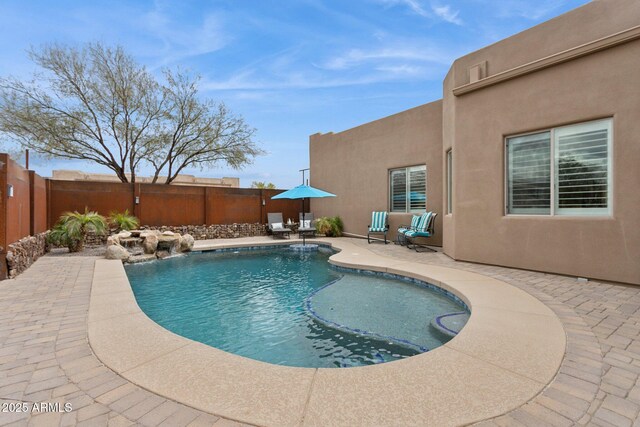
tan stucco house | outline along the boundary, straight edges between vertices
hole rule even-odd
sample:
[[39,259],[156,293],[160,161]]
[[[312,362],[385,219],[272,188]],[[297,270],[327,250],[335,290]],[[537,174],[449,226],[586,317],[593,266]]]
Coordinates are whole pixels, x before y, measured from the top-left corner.
[[640,0],[598,0],[454,61],[443,83],[443,99],[338,133],[316,134],[310,137],[311,185],[336,193],[336,198],[312,200],[312,209],[316,216],[341,215],[347,233],[365,235],[372,210],[389,210],[391,230],[409,222],[413,213],[425,210],[439,212],[433,243],[454,259],[628,283],[640,284]]

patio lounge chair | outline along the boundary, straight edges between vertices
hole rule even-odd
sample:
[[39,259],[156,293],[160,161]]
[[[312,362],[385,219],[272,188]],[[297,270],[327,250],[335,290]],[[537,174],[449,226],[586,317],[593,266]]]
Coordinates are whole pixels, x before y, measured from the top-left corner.
[[416,231],[408,231],[404,234],[407,241],[407,245],[411,250],[411,245],[418,252],[418,247],[424,248],[430,251],[434,252],[436,251],[423,244],[418,244],[416,240],[432,237],[435,233],[435,218],[437,217],[437,213],[428,212],[422,215],[420,223]]
[[421,215],[413,215],[410,225],[400,225],[398,229],[397,228],[397,233],[396,244],[405,245],[406,241],[405,233],[408,231],[416,231],[422,217]]
[[388,218],[388,212],[375,212],[375,210],[372,214],[372,218],[371,223],[368,227],[368,232],[367,237],[368,243],[371,243],[371,234],[384,234],[384,243],[387,244],[387,233],[389,229]]
[[299,218],[300,222],[298,230],[299,237],[302,237],[303,235],[315,237],[316,233],[316,229],[313,223],[314,221],[314,215],[311,213],[299,213]]
[[268,213],[268,228],[274,238],[278,237],[285,238],[290,238],[291,229],[285,227],[285,225],[283,222],[283,218],[282,213]]

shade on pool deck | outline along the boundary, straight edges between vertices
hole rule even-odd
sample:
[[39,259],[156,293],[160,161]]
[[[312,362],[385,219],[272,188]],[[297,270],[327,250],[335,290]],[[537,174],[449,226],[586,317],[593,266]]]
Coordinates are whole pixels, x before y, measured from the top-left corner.
[[[4,401],[62,401],[74,403],[74,411],[68,414],[50,413],[0,413],[0,424],[15,422],[24,426],[29,421],[45,425],[70,424],[85,421],[95,425],[165,424],[231,425],[229,420],[183,405],[139,387],[101,363],[87,344],[87,313],[96,257],[49,256],[41,258],[17,279],[0,282],[0,315],[2,330],[0,334],[0,392]],[[637,382],[640,363],[640,339],[636,333],[640,300],[640,288],[599,282],[579,283],[574,278],[521,270],[453,261],[441,253],[415,253],[393,245],[371,247],[361,240],[341,239],[388,259],[420,265],[444,266],[475,272],[507,282],[532,294],[554,312],[561,321],[567,336],[567,350],[557,375],[545,390],[529,402],[481,425],[567,425],[595,423],[601,425],[631,425],[637,417],[640,406],[640,386]],[[201,245],[272,243],[267,237],[196,242]],[[120,303],[93,315],[106,316],[128,310]],[[399,414],[405,407],[401,405],[393,410]],[[126,293],[117,292],[121,302]],[[399,417],[394,424],[401,424]]]

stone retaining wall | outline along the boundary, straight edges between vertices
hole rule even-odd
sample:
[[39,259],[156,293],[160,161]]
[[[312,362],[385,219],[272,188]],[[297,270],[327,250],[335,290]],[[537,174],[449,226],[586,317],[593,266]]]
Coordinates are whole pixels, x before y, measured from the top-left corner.
[[[241,224],[227,224],[205,225],[167,226],[143,226],[139,228],[142,230],[150,230],[171,231],[182,235],[189,234],[196,240],[214,239],[223,238],[232,238],[262,236],[267,234],[267,225],[258,223],[243,223]],[[101,236],[90,233],[86,235],[85,245],[89,246],[93,246],[106,244],[108,235]]]
[[85,246],[98,246],[106,244],[107,239],[110,233],[107,233],[103,235],[98,235],[92,232],[88,232],[86,236],[85,237]]
[[241,224],[226,224],[204,225],[170,226],[153,227],[145,226],[140,229],[145,229],[165,231],[170,231],[181,234],[190,234],[196,240],[214,239],[223,238],[234,238],[247,237],[262,236],[267,234],[266,230],[267,228],[265,224],[255,223],[245,223]]
[[9,278],[13,278],[25,270],[36,261],[39,257],[43,255],[48,251],[48,247],[46,243],[46,236],[48,232],[44,232],[33,236],[28,236],[12,244],[8,245],[6,259]]

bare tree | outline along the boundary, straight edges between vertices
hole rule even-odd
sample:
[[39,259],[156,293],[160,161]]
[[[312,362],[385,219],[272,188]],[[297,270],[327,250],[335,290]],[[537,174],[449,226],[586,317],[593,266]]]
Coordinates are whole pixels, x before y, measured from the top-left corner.
[[223,103],[215,103],[209,100],[201,101],[198,97],[197,83],[199,79],[180,72],[165,71],[167,84],[164,88],[164,94],[167,104],[164,118],[160,124],[161,129],[157,134],[158,140],[152,144],[154,149],[148,160],[155,168],[153,182],[156,182],[161,174],[166,176],[165,183],[170,184],[184,168],[213,166],[222,161],[234,168],[239,168],[248,163],[256,156],[263,152],[251,141],[255,130],[247,126],[243,119],[230,113]]
[[253,157],[262,153],[252,140],[254,130],[248,127],[242,118],[235,117],[221,104],[200,100],[197,95],[197,80],[184,73],[165,72],[166,81],[161,83],[120,47],[114,49],[98,44],[89,44],[81,50],[57,45],[51,45],[29,53],[32,60],[46,72],[27,82],[14,78],[0,78],[0,131],[36,152],[54,157],[91,161],[107,167],[113,171],[122,182],[134,182],[139,169],[145,162],[153,166],[155,183],[161,174],[166,174],[166,183],[170,183],[186,167],[203,167],[225,162],[232,167],[239,168],[251,162]]

